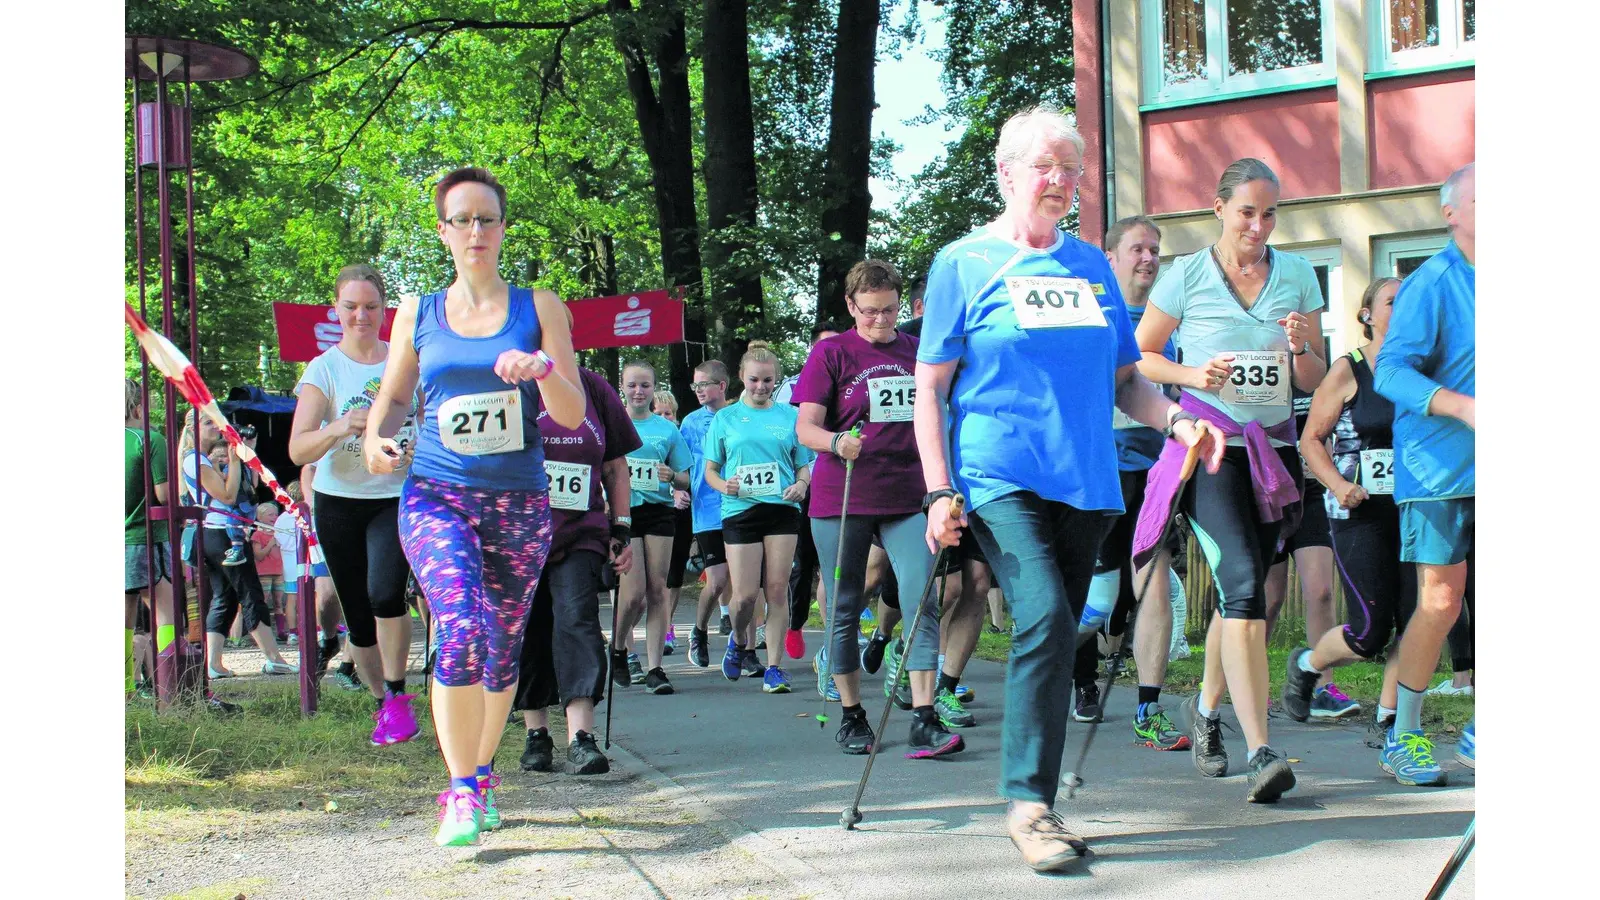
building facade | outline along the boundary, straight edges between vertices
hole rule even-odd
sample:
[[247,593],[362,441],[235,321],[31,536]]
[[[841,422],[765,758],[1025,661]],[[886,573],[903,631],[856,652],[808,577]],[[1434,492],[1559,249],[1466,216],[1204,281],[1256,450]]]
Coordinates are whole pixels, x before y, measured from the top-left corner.
[[1438,187],[1450,173],[1474,158],[1475,0],[1085,0],[1074,7],[1077,114],[1087,145],[1080,203],[1081,237],[1098,243],[1108,223],[1129,215],[1148,214],[1162,226],[1164,258],[1204,249],[1219,236],[1211,201],[1220,172],[1237,157],[1258,157],[1270,165],[1283,183],[1278,220],[1271,244],[1311,259],[1330,303],[1323,322],[1331,353],[1342,353],[1362,340],[1355,314],[1363,291],[1374,276],[1407,274],[1448,242],[1439,207]]

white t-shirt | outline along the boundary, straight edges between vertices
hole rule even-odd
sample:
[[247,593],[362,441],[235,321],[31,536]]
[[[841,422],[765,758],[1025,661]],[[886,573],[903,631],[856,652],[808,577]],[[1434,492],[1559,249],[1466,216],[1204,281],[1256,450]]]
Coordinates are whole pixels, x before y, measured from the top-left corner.
[[[335,345],[309,363],[295,390],[298,396],[301,385],[310,384],[319,389],[330,402],[322,424],[336,420],[355,408],[370,408],[379,391],[385,363],[362,364],[350,359]],[[342,497],[363,499],[398,497],[405,478],[404,471],[387,475],[373,475],[367,471],[362,451],[363,439],[361,435],[352,435],[332,447],[317,463],[314,491]],[[394,439],[402,443],[415,438],[414,415],[409,415]]]
[[282,513],[274,525],[274,536],[280,548],[286,574],[292,571],[298,572],[298,558],[297,554],[299,529],[292,514]]

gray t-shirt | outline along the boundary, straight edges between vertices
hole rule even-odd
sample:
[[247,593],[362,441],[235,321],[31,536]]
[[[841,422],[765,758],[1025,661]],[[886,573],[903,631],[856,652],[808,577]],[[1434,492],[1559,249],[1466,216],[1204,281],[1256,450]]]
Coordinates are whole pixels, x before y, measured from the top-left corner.
[[[1208,248],[1172,261],[1152,289],[1149,304],[1180,321],[1173,339],[1183,347],[1186,365],[1200,365],[1222,353],[1236,353],[1233,375],[1221,393],[1184,388],[1187,393],[1243,424],[1254,421],[1269,429],[1293,417],[1291,398],[1292,360],[1287,337],[1278,320],[1295,311],[1308,315],[1323,309],[1324,303],[1312,264],[1303,258],[1273,249],[1269,276],[1252,308],[1246,311],[1234,296]],[[1230,439],[1230,445],[1243,445],[1243,438]],[[1289,446],[1274,440],[1274,446]]]

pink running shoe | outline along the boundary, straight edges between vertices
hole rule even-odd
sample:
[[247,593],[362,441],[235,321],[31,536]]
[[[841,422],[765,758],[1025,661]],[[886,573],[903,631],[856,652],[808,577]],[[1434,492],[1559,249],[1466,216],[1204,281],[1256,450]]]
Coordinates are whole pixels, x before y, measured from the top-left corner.
[[387,695],[379,710],[373,715],[375,726],[370,742],[376,747],[409,741],[421,730],[409,703],[415,695]]

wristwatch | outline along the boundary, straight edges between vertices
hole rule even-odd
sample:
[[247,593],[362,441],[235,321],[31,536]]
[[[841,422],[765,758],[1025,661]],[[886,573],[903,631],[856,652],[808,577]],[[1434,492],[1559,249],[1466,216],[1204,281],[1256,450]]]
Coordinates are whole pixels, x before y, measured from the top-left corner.
[[1180,408],[1177,412],[1173,413],[1170,418],[1167,426],[1164,431],[1165,437],[1170,438],[1174,437],[1174,427],[1178,421],[1183,421],[1200,422],[1199,417]]
[[1308,339],[1303,344],[1301,351],[1294,351],[1293,355],[1297,356],[1306,354],[1306,353],[1310,352],[1310,343]]
[[934,503],[941,498],[953,498],[957,496],[957,492],[951,489],[947,488],[933,491],[925,495],[922,504],[922,511],[925,515]]

